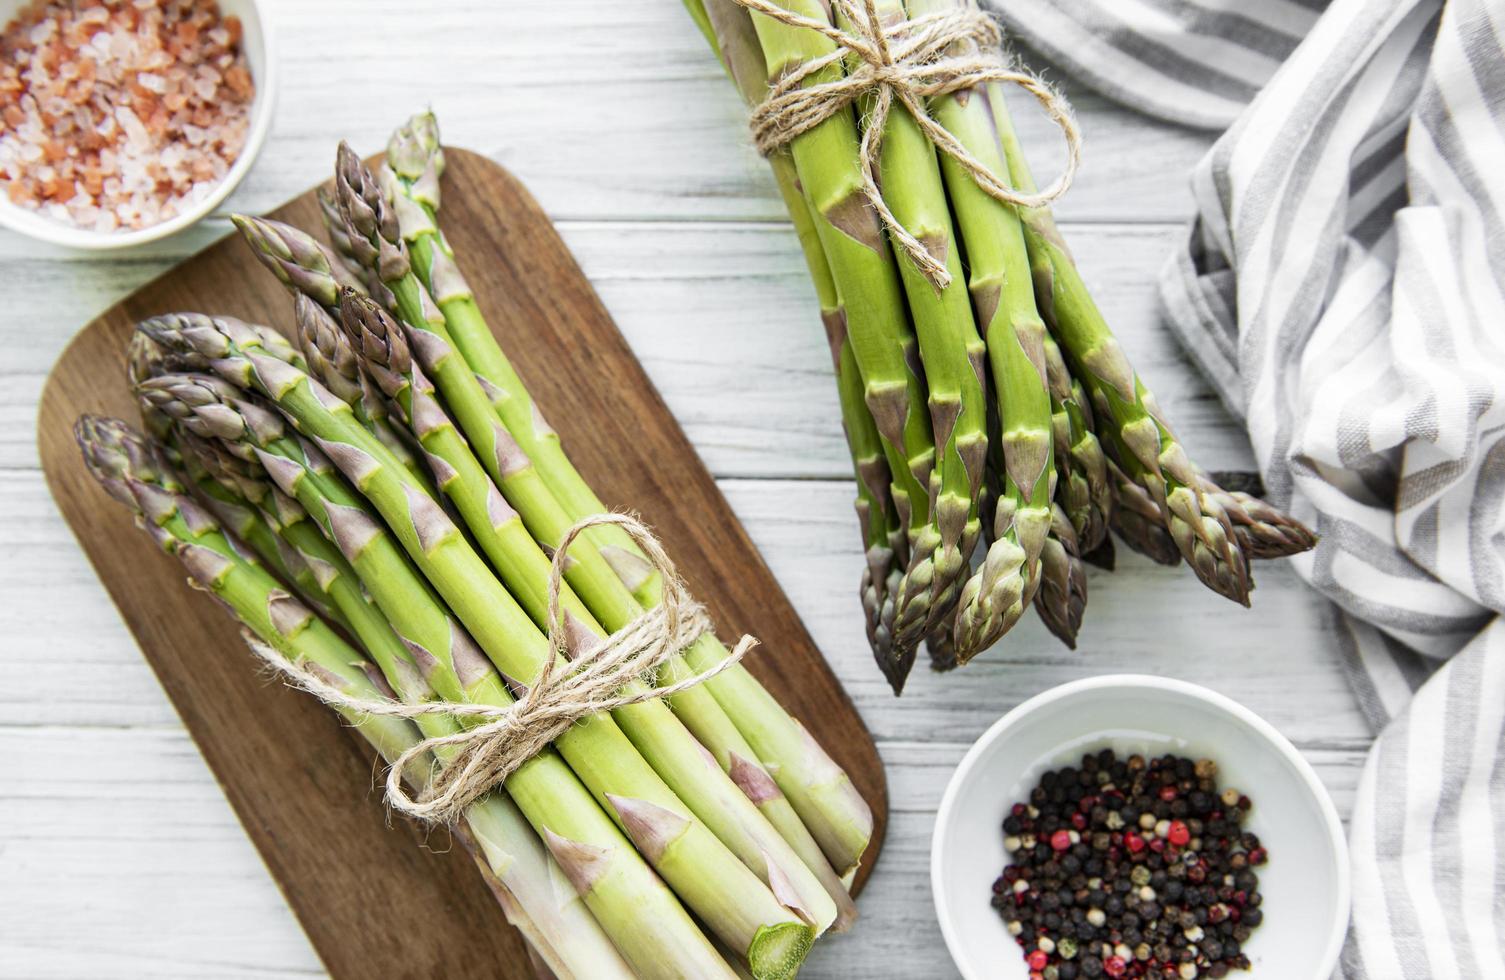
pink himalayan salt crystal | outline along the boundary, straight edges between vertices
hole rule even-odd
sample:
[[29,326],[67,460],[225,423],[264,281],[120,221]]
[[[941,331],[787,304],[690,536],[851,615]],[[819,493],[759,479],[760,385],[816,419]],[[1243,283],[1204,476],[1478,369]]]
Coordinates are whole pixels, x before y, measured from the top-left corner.
[[22,9],[0,35],[0,179],[11,201],[60,222],[100,231],[133,230],[162,222],[203,199],[226,174],[244,147],[255,88],[240,45],[241,25],[236,17],[222,18],[214,0],[35,0]]

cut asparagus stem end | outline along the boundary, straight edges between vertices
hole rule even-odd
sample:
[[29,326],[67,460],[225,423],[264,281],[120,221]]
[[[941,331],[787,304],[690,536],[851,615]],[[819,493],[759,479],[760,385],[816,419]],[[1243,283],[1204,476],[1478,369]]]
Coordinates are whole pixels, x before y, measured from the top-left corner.
[[782,980],[795,976],[813,944],[815,934],[812,928],[795,923],[782,923],[763,927],[758,930],[747,953],[748,964],[754,976],[760,980]]

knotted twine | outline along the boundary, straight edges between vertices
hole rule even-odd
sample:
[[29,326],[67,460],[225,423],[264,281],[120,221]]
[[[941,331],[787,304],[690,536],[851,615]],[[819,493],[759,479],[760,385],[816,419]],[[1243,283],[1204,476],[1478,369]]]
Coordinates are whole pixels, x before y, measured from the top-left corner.
[[[751,128],[757,150],[767,157],[870,93],[876,93],[862,134],[859,157],[864,195],[891,236],[932,284],[943,290],[952,280],[946,265],[900,223],[888,207],[878,186],[877,168],[885,124],[895,99],[903,105],[929,140],[965,170],[983,191],[1000,202],[1022,208],[1044,207],[1069,189],[1080,161],[1081,137],[1067,101],[1037,77],[1010,66],[1001,53],[1003,31],[991,17],[969,5],[884,24],[875,0],[863,0],[860,17],[855,0],[833,0],[833,12],[853,26],[849,31],[790,11],[770,0],[734,0],[738,5],[791,27],[814,30],[833,42],[837,49],[784,73],[752,113]],[[1062,132],[1067,145],[1067,160],[1061,175],[1043,191],[1022,192],[999,178],[928,114],[923,100],[952,94],[993,82],[1017,85],[1032,95]],[[858,62],[837,79],[804,86],[805,81],[853,55]]]
[[[552,651],[574,661],[566,665],[551,655],[536,678],[513,705],[499,706],[444,701],[414,702],[356,697],[344,691],[323,671],[290,661],[259,642],[250,643],[256,654],[291,686],[304,690],[331,706],[355,714],[416,720],[428,716],[446,716],[465,726],[453,734],[424,738],[390,763],[385,782],[385,796],[390,807],[417,819],[437,823],[454,823],[471,803],[485,795],[576,723],[597,713],[674,695],[706,681],[738,663],[758,641],[745,634],[726,658],[705,671],[662,686],[651,681],[656,670],[699,638],[714,632],[704,608],[692,598],[655,536],[635,518],[617,513],[588,516],[572,526],[553,555],[548,588],[548,634]],[[569,630],[561,621],[560,596],[569,547],[589,527],[618,524],[635,540],[664,581],[660,604],[584,651],[570,648]],[[416,795],[403,784],[403,773],[429,752],[457,748],[448,762],[440,764]],[[624,689],[640,680],[648,686],[630,691]]]

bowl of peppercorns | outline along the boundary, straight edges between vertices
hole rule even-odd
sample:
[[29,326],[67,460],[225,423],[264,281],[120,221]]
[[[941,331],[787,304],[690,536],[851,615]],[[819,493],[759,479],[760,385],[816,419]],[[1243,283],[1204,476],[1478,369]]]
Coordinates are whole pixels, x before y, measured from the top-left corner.
[[941,930],[959,970],[969,980],[1096,980],[1100,978],[1263,978],[1327,980],[1334,970],[1348,926],[1350,883],[1343,828],[1335,808],[1313,770],[1286,738],[1247,708],[1215,692],[1188,683],[1151,676],[1115,675],[1074,682],[1046,691],[1009,712],[976,741],[955,772],[939,809],[932,847],[932,889]]

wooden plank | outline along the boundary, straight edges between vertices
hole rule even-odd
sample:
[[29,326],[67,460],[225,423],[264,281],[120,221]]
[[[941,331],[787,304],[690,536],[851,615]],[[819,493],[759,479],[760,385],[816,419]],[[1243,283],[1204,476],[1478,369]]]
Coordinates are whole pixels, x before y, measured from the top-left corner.
[[[30,980],[71,980],[77,976],[175,979],[321,976],[320,965],[183,733],[145,730],[60,729],[0,730],[0,752],[17,763],[12,772],[17,791],[0,797],[0,822],[11,844],[0,856],[8,888],[0,889],[0,976]],[[881,745],[894,802],[886,851],[860,903],[863,918],[854,932],[819,942],[801,975],[802,980],[905,976],[930,978],[953,977],[929,904],[929,842],[936,806],[966,743],[896,741]],[[1299,744],[1345,816],[1349,812],[1365,754],[1363,744]],[[87,929],[62,930],[59,923],[86,923]],[[159,833],[162,826],[175,829],[172,840]]]
[[[484,150],[519,174],[555,219],[749,220],[781,218],[784,212],[766,167],[750,148],[744,107],[678,0],[502,4],[480,0],[451,0],[442,5],[385,0],[308,3],[297,0],[265,0],[277,37],[279,59],[286,85],[273,137],[235,200],[246,211],[276,206],[291,188],[306,186],[330,173],[333,138],[345,138],[364,153],[382,149],[397,115],[433,105],[451,142]],[[1184,176],[1210,146],[1212,136],[1130,114],[1065,77],[1036,55],[1025,51],[1026,62],[1061,86],[1074,104],[1086,137],[1084,169],[1060,211],[1065,219],[1101,221],[1175,220],[1188,216],[1192,202]],[[1021,134],[1043,176],[1059,165],[1060,137],[1040,112],[1015,99]]]
[[[1114,574],[1093,571],[1081,650],[1073,654],[1030,619],[962,672],[945,676],[917,669],[903,698],[893,699],[869,659],[855,590],[861,559],[851,483],[831,481],[723,480],[719,485],[843,685],[856,702],[875,738],[888,741],[971,741],[1008,708],[1046,687],[1092,673],[1128,670],[1179,677],[1216,688],[1247,704],[1297,741],[1367,740],[1367,726],[1348,692],[1325,604],[1283,563],[1259,563],[1252,610],[1244,611],[1203,589],[1184,569],[1165,569],[1127,554]],[[0,633],[19,650],[46,650],[36,658],[0,657],[0,719],[15,726],[175,726],[176,718],[103,595],[64,524],[41,497],[41,476],[14,482],[0,470],[0,537],[17,543],[0,574],[0,589],[17,601],[0,609]]]
[[[570,222],[560,230],[671,410],[714,475],[849,479],[851,471],[841,430],[827,347],[815,316],[815,298],[788,223],[720,224]],[[1246,436],[1202,380],[1160,318],[1156,285],[1159,269],[1184,231],[1171,225],[1071,225],[1064,230],[1090,284],[1129,354],[1197,459],[1211,469],[1249,469],[1253,464]],[[73,328],[117,297],[171,267],[174,253],[117,260],[55,260],[16,254],[0,259],[0,290],[16,298],[0,330],[0,466],[18,467],[33,461],[34,411],[44,377]]]
[[[461,852],[432,855],[386,831],[381,812],[364,798],[372,760],[341,733],[335,717],[306,696],[279,687],[268,691],[240,647],[232,622],[209,603],[189,598],[176,563],[150,549],[84,472],[68,428],[81,411],[131,414],[131,399],[121,383],[124,343],[135,320],[165,310],[206,308],[262,322],[286,321],[286,299],[254,265],[239,241],[215,246],[135,293],[88,326],[65,351],[42,396],[38,443],[52,493],[332,974],[492,975],[499,966],[520,972],[514,939]],[[874,810],[876,833],[858,882],[870,872],[883,836],[886,807],[882,767],[860,720],[731,511],[543,213],[512,176],[480,156],[454,150],[447,179],[447,233],[463,256],[478,298],[544,412],[554,419],[583,474],[608,498],[635,507],[655,526],[690,584],[728,635],[754,630],[778,656],[755,658],[750,667],[843,765]],[[277,214],[306,228],[318,225],[311,191]]]

